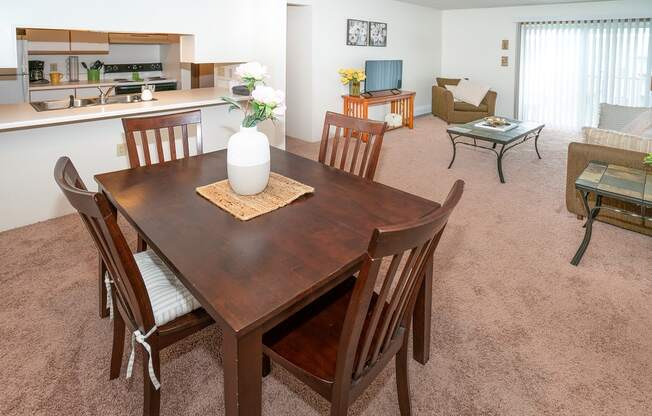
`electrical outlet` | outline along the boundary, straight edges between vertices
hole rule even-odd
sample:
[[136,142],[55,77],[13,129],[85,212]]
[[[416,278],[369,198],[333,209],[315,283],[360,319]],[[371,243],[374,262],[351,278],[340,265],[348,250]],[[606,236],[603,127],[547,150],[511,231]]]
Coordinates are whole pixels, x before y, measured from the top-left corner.
[[126,148],[125,143],[119,143],[117,146],[116,152],[117,156],[125,156],[126,154]]

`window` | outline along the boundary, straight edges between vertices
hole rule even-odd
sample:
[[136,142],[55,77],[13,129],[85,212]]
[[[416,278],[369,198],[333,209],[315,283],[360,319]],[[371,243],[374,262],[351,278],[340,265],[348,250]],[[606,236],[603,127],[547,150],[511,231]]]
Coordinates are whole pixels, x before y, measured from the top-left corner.
[[650,83],[651,64],[650,19],[624,19],[620,20],[606,20],[520,23],[518,115],[521,119],[542,121],[553,127],[573,129],[597,125],[599,104],[603,102],[631,106],[651,106]]

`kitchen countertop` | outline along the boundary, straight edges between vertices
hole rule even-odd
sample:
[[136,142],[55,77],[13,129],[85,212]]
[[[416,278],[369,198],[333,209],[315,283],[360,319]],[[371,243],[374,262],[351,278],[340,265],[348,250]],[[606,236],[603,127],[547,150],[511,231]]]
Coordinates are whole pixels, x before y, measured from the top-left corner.
[[121,85],[127,86],[132,85],[151,84],[175,82],[178,80],[174,79],[166,79],[164,80],[138,81],[118,82],[111,80],[92,81],[82,80],[74,82],[66,81],[55,84],[50,83],[46,84],[29,84],[29,91],[51,90],[77,88],[107,87],[110,86]]
[[163,91],[154,93],[155,101],[132,103],[102,105],[38,112],[28,103],[0,105],[0,132],[2,131],[72,123],[158,112],[228,104],[220,98],[224,95],[239,101],[244,100],[248,97],[232,95],[229,89],[216,87],[185,90]]

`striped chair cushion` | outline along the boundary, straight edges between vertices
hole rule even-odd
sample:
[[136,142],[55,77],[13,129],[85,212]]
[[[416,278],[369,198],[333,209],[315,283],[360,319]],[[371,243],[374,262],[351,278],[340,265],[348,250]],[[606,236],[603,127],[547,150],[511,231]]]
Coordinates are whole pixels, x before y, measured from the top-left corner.
[[147,250],[136,254],[135,252],[134,257],[143,278],[150,300],[152,307],[156,325],[160,326],[192,311],[199,308],[200,304],[177,278],[174,274],[152,250]]
[[616,131],[600,129],[601,128],[583,127],[582,132],[585,143],[598,145],[646,153],[652,152],[652,138],[648,138],[624,133]]

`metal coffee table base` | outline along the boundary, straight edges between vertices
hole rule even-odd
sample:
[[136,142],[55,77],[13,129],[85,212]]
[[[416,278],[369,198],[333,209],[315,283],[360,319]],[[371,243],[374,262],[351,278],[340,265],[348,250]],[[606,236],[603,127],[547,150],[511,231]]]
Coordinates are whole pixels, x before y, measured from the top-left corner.
[[501,144],[500,150],[496,150],[497,144],[495,141],[491,147],[476,144],[478,140],[485,141],[489,140],[472,138],[473,143],[469,143],[460,139],[467,138],[469,136],[459,135],[454,135],[449,132],[448,134],[453,146],[453,154],[452,159],[448,167],[449,170],[455,161],[456,155],[456,146],[460,144],[468,146],[475,147],[491,151],[495,153],[497,157],[497,168],[501,184],[505,182],[502,166],[502,161],[503,157],[507,151],[515,147],[532,139],[534,139],[535,146],[535,150],[539,159],[542,159],[538,147],[538,139],[543,127],[514,142],[506,144]]
[[648,217],[644,215],[644,208],[641,206],[641,215],[629,211],[620,209],[605,205],[602,205],[602,195],[598,194],[596,197],[596,202],[594,207],[590,208],[588,199],[590,192],[582,190],[580,191],[584,208],[587,216],[587,220],[583,226],[585,229],[585,235],[575,255],[571,261],[572,265],[577,266],[580,262],[587,249],[591,239],[592,231],[592,225],[595,219],[602,209],[609,210],[633,217],[652,220],[652,217]]

